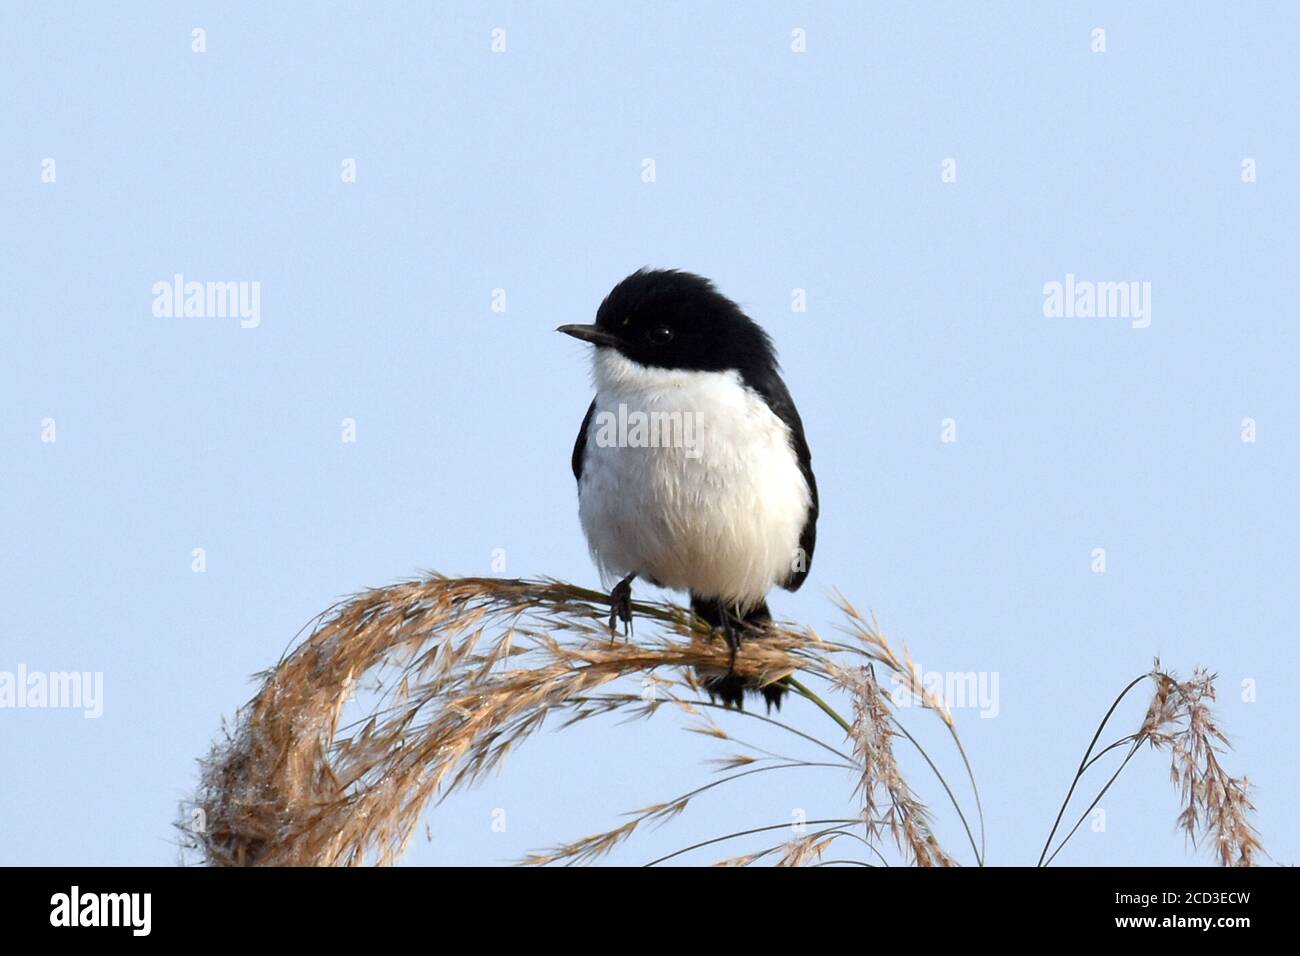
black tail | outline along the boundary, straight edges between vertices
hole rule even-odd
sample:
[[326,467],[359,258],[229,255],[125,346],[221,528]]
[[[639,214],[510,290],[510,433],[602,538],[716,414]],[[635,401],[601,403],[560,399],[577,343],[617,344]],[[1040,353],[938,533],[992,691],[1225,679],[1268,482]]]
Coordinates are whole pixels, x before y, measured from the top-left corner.
[[[729,624],[738,642],[754,635],[773,620],[765,601],[741,614],[723,606],[716,598],[705,598],[691,594],[691,607],[695,614],[715,629],[726,629]],[[773,706],[780,710],[783,697],[787,690],[783,680],[760,687],[751,679],[744,678],[736,673],[701,673],[702,684],[712,699],[720,699],[724,705],[743,709],[744,692],[761,693],[769,712]]]

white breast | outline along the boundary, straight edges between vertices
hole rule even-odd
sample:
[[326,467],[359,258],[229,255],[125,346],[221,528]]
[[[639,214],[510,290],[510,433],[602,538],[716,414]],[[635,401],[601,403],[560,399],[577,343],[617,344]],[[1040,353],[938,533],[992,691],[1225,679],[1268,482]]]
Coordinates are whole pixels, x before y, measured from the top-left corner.
[[633,572],[667,587],[734,602],[743,608],[760,602],[771,587],[786,580],[799,557],[799,542],[811,496],[791,446],[788,428],[735,373],[683,372],[642,367],[609,349],[600,348],[595,356],[596,406],[589,428],[579,491],[581,522],[594,559],[607,582]]

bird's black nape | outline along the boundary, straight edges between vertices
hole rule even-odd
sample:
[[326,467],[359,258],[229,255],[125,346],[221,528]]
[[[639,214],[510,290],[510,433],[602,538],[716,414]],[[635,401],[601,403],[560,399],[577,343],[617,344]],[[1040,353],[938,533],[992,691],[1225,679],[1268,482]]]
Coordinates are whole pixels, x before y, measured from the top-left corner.
[[[745,691],[762,695],[769,713],[774,705],[779,712],[784,695],[789,691],[783,680],[761,686],[752,680],[730,673],[702,675],[702,685],[712,700],[721,700],[724,706],[743,710]],[[741,615],[730,614],[730,620],[725,622],[718,600],[691,594],[691,605],[693,612],[715,630],[726,629],[728,623],[741,640],[771,623],[772,618],[765,601]]]
[[699,371],[739,371],[745,378],[770,376],[778,370],[775,353],[770,337],[733,302],[716,289],[709,279],[684,271],[641,269],[617,283],[598,308],[595,326],[598,334],[609,337],[612,348],[643,366]]

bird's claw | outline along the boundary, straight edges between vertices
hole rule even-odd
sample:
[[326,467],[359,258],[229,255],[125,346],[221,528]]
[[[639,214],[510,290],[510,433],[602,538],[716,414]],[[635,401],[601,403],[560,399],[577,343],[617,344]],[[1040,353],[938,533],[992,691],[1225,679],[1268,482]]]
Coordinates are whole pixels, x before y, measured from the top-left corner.
[[616,622],[621,621],[624,625],[624,637],[630,637],[633,632],[633,618],[631,604],[631,585],[636,575],[632,573],[615,585],[610,594],[610,606],[609,627],[612,639],[617,636]]
[[722,623],[720,628],[729,648],[729,658],[728,675],[734,674],[737,654],[741,641],[736,623],[728,613],[724,610],[721,617]]

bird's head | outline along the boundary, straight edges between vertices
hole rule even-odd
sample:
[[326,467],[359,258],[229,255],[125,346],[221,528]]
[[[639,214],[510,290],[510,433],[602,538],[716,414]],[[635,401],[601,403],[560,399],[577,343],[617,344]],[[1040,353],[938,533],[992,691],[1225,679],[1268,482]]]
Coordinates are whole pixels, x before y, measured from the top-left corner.
[[561,325],[557,330],[603,349],[613,349],[626,358],[645,367],[705,371],[766,371],[776,367],[772,344],[764,330],[746,316],[738,305],[717,291],[708,279],[682,271],[641,269],[616,284],[598,308],[595,325]]

